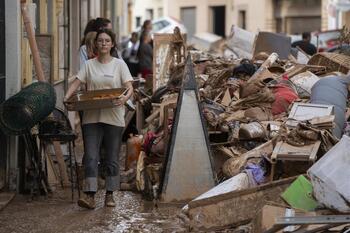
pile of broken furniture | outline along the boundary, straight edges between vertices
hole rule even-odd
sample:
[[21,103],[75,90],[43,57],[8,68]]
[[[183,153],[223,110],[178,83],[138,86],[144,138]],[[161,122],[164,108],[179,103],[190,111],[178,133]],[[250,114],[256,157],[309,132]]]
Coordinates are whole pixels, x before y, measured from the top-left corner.
[[350,57],[341,54],[327,53],[318,53],[302,64],[291,57],[280,56],[277,52],[258,52],[250,59],[217,57],[205,52],[193,50],[189,52],[186,62],[179,63],[173,68],[166,85],[157,89],[152,96],[146,96],[139,93],[137,97],[138,104],[143,106],[145,117],[142,141],[142,150],[138,159],[133,165],[136,172],[136,186],[145,196],[158,202],[189,203],[182,209],[190,228],[196,230],[216,230],[237,227],[244,232],[276,232],[287,227],[292,232],[321,232],[328,229],[338,229],[338,232],[345,232],[350,222],[350,215],[343,215],[350,212],[350,188],[347,182],[349,161],[347,148],[350,141],[350,128],[347,122],[350,115],[348,100],[348,86],[350,80],[346,75],[350,68]]

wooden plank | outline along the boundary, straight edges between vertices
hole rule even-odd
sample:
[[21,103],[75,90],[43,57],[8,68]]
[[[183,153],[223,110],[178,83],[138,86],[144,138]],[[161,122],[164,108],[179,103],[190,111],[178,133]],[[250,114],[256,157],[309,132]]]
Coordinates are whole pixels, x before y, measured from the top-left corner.
[[126,109],[126,113],[124,117],[125,121],[125,126],[123,130],[123,135],[124,133],[133,117],[135,113],[135,111],[130,111]]
[[52,142],[53,144],[55,153],[59,167],[59,170],[63,187],[69,187],[70,185],[69,178],[68,180],[67,168],[64,159],[60,143],[58,141],[54,141]]
[[227,88],[225,92],[224,97],[222,99],[221,104],[227,107],[231,102],[231,97],[229,89]]
[[316,154],[319,148],[321,142],[320,141],[316,141],[315,143],[303,146],[294,146],[282,141],[278,142],[275,148],[271,157],[272,162],[277,162],[277,160],[281,160],[300,161],[309,161],[313,162],[316,158]]
[[50,187],[51,190],[55,190],[56,189],[58,184],[59,184],[59,177],[54,167],[53,160],[52,162],[51,155],[47,154],[46,155],[46,163],[47,171],[48,183]]
[[157,110],[154,110],[152,114],[148,117],[145,119],[146,123],[148,123],[148,124],[152,122],[154,119],[158,117],[160,113],[160,109],[155,109]]
[[140,102],[137,102],[136,105],[136,127],[139,133],[140,134],[141,134],[144,124],[144,117],[143,108]]
[[190,224],[193,229],[206,231],[224,229],[230,226],[239,225],[243,223],[247,223],[253,219],[261,208],[268,202],[283,203],[283,201],[280,197],[280,194],[294,181],[296,177],[292,177],[285,179],[276,181],[263,185],[257,187],[244,190],[231,192],[208,198],[194,201],[192,201],[188,204],[189,208],[189,212]]

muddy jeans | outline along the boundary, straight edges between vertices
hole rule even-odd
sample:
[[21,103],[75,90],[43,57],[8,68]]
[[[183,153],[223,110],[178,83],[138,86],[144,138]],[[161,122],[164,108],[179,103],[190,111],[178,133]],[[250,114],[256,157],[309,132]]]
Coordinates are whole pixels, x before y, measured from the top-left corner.
[[83,162],[84,166],[85,178],[84,192],[96,192],[98,188],[97,178],[98,176],[98,167],[100,148],[102,141],[104,145],[106,154],[105,162],[106,174],[106,191],[114,191],[120,188],[120,183],[119,154],[122,138],[123,127],[119,127],[107,124],[101,123],[93,123],[89,124],[83,124],[84,154]]

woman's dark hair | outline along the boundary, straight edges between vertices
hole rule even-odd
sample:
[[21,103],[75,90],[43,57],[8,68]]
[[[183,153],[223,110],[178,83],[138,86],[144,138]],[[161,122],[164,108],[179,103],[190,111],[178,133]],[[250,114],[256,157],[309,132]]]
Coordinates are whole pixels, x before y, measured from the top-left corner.
[[110,36],[111,40],[112,40],[113,46],[110,51],[110,53],[112,56],[115,55],[116,51],[116,37],[115,33],[108,29],[99,29],[101,30],[97,30],[97,33],[95,39],[95,43],[96,43],[98,38],[100,34],[105,33]]
[[141,30],[145,30],[148,24],[151,24],[151,20],[145,20],[142,26]]
[[110,19],[104,18],[99,17],[95,19],[91,19],[87,24],[84,31],[84,36],[81,41],[80,46],[85,45],[85,39],[86,35],[90,32],[95,31],[97,32],[99,30],[104,29],[107,25],[111,23]]
[[89,20],[84,30],[84,35],[81,41],[80,46],[84,45],[85,43],[85,38],[88,33],[94,31],[96,31],[95,26],[95,21],[96,21],[95,19],[91,19],[90,22]]
[[99,17],[95,19],[95,27],[96,31],[102,29],[104,29],[107,25],[111,23],[111,21],[109,19],[105,18],[104,18]]

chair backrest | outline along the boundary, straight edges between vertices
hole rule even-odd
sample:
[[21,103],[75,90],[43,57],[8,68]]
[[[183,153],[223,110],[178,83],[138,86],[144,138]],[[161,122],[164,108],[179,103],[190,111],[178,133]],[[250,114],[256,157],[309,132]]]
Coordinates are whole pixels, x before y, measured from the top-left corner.
[[72,130],[72,127],[68,117],[64,112],[63,110],[56,107],[55,108],[52,113],[52,114],[56,120],[61,121],[63,123],[64,123],[65,128]]

